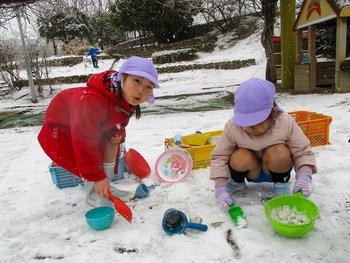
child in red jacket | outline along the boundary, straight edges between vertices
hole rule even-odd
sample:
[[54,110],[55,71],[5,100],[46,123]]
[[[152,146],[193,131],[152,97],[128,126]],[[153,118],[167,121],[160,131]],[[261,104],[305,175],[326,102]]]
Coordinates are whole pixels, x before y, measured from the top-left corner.
[[[94,75],[87,81],[86,87],[73,88],[62,91],[53,98],[46,111],[44,123],[38,136],[39,142],[46,154],[55,162],[70,172],[86,180],[87,190],[87,202],[93,205],[97,205],[96,198],[101,197],[107,197],[110,190],[110,180],[114,173],[114,168],[119,150],[119,144],[125,141],[125,129],[131,116],[135,113],[137,120],[141,115],[140,104],[146,101],[154,102],[153,89],[159,87],[157,70],[148,59],[134,56],[127,59],[121,66],[118,72],[111,70]],[[100,205],[108,199],[100,198]]]

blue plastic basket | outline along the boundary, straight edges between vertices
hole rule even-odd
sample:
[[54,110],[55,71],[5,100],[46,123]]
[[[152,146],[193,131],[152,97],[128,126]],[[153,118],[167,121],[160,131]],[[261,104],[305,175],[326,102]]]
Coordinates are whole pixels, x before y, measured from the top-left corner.
[[67,171],[63,168],[59,166],[54,166],[50,165],[49,168],[51,175],[53,183],[59,188],[73,187],[79,185],[79,184],[84,185],[83,180],[79,177]]

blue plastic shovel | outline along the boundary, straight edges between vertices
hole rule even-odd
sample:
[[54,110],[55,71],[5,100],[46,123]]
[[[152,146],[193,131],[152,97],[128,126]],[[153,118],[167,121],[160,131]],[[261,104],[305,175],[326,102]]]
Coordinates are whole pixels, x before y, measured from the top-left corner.
[[194,223],[188,222],[186,215],[181,211],[177,210],[173,208],[169,208],[171,209],[166,210],[163,217],[162,224],[163,229],[168,235],[179,234],[183,233],[187,228],[190,228],[205,232],[208,228],[208,226],[203,224]]

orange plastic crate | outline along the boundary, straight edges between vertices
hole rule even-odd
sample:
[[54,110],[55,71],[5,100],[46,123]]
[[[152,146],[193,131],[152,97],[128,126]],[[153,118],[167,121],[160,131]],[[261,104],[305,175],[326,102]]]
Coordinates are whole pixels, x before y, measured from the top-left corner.
[[315,112],[301,111],[296,111],[292,112],[288,112],[296,121],[303,131],[304,133],[310,141],[311,146],[318,146],[323,145],[330,144],[329,139],[329,126],[332,121],[332,117],[327,115],[320,114]]

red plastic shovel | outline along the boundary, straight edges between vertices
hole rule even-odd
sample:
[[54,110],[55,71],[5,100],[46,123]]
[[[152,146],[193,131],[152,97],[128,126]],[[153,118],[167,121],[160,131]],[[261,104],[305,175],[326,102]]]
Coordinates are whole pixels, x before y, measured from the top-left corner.
[[132,219],[132,212],[130,208],[119,198],[115,197],[110,191],[109,194],[109,198],[114,204],[115,210],[119,213],[130,223],[131,223]]

